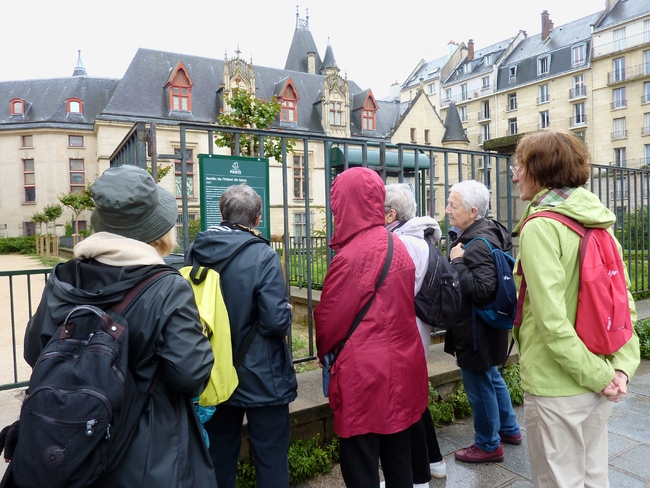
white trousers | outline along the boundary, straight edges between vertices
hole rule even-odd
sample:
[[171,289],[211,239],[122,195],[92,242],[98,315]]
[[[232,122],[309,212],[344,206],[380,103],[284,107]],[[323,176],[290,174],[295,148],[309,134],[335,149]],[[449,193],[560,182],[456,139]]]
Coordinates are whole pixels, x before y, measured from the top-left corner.
[[598,393],[588,393],[567,397],[543,397],[525,393],[524,400],[524,412],[533,484],[537,488],[608,488],[608,441],[607,422],[614,404]]

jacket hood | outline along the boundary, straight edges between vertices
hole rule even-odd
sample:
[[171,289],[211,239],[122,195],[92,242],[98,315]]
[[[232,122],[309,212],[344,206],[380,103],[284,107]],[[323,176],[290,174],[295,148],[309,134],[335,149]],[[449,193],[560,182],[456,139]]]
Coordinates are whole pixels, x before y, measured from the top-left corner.
[[252,240],[266,240],[247,231],[223,225],[213,226],[206,230],[197,234],[194,241],[188,249],[185,255],[185,265],[193,265],[193,259],[197,259],[201,263],[210,266],[215,266],[220,272],[220,264],[229,259],[241,246],[245,245]]
[[431,229],[434,244],[440,240],[442,233],[439,225],[437,221],[431,217],[427,216],[422,217],[416,217],[409,220],[395,229],[393,232],[397,235],[404,236],[411,236],[423,239],[425,230]]
[[377,173],[367,168],[355,167],[345,171],[335,178],[330,193],[330,200],[332,212],[334,216],[334,234],[330,242],[330,247],[337,251],[342,248],[359,232],[377,226],[384,226],[385,220],[384,206],[385,198],[385,185]]
[[504,225],[497,221],[487,217],[476,221],[468,227],[452,245],[453,247],[459,242],[465,244],[476,237],[482,237],[506,252],[511,251],[512,245],[509,231]]
[[525,219],[534,213],[545,210],[555,211],[572,218],[576,220],[586,227],[597,228],[609,228],[613,226],[616,220],[615,214],[605,207],[597,196],[584,188],[580,187],[572,190],[571,194],[564,200],[559,201],[536,203],[550,190],[546,189],[536,195],[526,209],[520,221],[513,231],[513,235],[517,235],[522,224]]

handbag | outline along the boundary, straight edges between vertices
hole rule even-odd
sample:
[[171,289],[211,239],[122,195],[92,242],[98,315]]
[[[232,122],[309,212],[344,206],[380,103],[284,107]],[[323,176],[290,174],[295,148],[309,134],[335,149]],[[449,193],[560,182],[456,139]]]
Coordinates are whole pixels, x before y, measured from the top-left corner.
[[379,288],[385,279],[391,264],[393,251],[393,240],[391,232],[388,232],[388,249],[386,259],[375,288],[374,293],[355,317],[351,326],[345,338],[335,349],[325,354],[323,360],[322,379],[323,393],[325,397],[328,397],[329,386],[331,374],[331,367],[345,345],[351,335],[360,323],[369,309]]

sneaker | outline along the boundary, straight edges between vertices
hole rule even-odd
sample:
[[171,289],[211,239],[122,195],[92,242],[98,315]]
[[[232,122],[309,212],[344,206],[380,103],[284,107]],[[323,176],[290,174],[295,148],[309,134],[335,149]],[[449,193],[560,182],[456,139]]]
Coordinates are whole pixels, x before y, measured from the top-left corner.
[[413,486],[413,488],[429,488],[429,483],[414,483]]
[[494,452],[487,452],[482,450],[474,444],[467,448],[461,449],[455,452],[455,458],[461,462],[474,463],[502,462],[504,459],[504,453],[503,448],[500,444]]
[[499,431],[499,435],[501,439],[502,443],[504,443],[514,445],[520,445],[522,442],[522,436],[521,434],[513,435],[507,435],[500,432]]
[[385,488],[386,486],[386,485],[385,481],[381,481],[379,487],[380,488]]
[[446,476],[446,464],[444,459],[438,462],[436,462],[430,463],[430,471],[432,476],[436,478],[445,478]]

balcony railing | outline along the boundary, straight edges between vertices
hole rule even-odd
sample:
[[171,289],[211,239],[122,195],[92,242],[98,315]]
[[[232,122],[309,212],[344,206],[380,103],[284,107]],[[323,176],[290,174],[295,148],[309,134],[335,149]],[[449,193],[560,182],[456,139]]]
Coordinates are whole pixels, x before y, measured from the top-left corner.
[[583,84],[582,86],[577,86],[570,89],[570,99],[573,99],[587,96],[586,88]]
[[478,113],[478,118],[479,122],[483,121],[487,121],[490,120],[490,111],[488,110],[483,110],[479,112]]
[[627,107],[627,100],[616,100],[612,102],[611,103],[610,105],[612,109],[624,108]]
[[490,137],[488,134],[487,136],[482,134],[480,135],[479,136],[479,146],[483,145],[484,142],[490,139]]
[[645,126],[643,127],[642,128],[642,135],[650,135],[650,126]]
[[582,114],[580,115],[575,115],[571,117],[570,118],[570,128],[585,126],[587,123],[587,119],[586,114]]
[[549,128],[550,126],[550,121],[540,121],[542,122],[538,122],[537,127],[539,130]]
[[611,42],[592,46],[592,58],[595,58],[608,55],[649,42],[647,35],[647,33],[641,32],[616,40]]
[[545,95],[537,98],[537,102],[538,106],[539,104],[548,103],[550,99],[549,95]]
[[509,102],[506,109],[507,112],[512,111],[514,111],[518,109],[518,105],[516,100],[514,101],[509,101]]
[[620,131],[615,131],[611,133],[611,139],[613,140],[627,138],[627,130],[618,130]]
[[649,94],[645,94],[641,96],[641,104],[650,103],[650,92]]
[[518,133],[517,127],[510,127],[509,129],[508,127],[507,134],[508,136],[513,135],[519,134]]
[[641,77],[650,75],[650,63],[644,63],[646,64],[641,64],[624,68],[625,69],[615,70],[607,73],[607,84],[619,83],[620,82],[632,80]]

